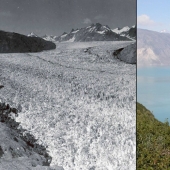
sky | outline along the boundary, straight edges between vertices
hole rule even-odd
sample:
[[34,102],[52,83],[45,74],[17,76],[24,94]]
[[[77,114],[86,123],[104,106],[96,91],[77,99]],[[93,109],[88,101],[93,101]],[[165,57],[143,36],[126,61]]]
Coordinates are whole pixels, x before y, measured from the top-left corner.
[[136,24],[136,0],[82,0],[0,0],[0,30],[15,32],[27,35],[31,32],[33,32],[40,36],[47,34],[48,35],[60,35],[64,32],[70,32],[72,28],[82,28],[90,25],[93,23],[100,23],[108,26],[113,29],[118,27],[131,26]]
[[170,33],[170,0],[137,0],[137,27],[160,32],[161,31]]

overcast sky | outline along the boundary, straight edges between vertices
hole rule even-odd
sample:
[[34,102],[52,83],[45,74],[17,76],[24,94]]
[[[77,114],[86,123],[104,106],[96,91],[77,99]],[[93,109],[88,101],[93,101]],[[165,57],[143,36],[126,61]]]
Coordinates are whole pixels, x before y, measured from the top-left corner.
[[137,27],[151,30],[160,32],[161,31],[170,33],[170,0],[137,0]]
[[96,23],[98,22],[102,24],[107,25],[112,28],[120,27],[129,26],[136,24],[136,0],[0,0],[0,30],[10,31],[25,34],[32,32],[34,32],[40,36],[45,34],[50,35],[59,35],[64,32],[70,32],[72,28],[80,28],[88,26],[92,23]]

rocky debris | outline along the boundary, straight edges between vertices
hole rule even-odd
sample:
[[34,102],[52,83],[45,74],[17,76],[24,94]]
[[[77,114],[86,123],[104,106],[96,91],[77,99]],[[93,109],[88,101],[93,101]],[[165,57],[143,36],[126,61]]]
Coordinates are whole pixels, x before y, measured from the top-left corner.
[[115,56],[116,56],[125,48],[120,48],[116,50],[113,52],[114,57]]
[[[51,161],[52,159],[47,152],[45,147],[36,143],[37,140],[34,137],[34,136],[26,132],[26,130],[25,130],[20,127],[18,122],[16,122],[14,118],[18,113],[17,109],[13,108],[12,108],[8,105],[10,104],[0,103],[0,154],[0,169],[2,169],[7,170],[7,169],[11,170],[9,165],[17,167],[17,170],[22,169],[29,169],[25,167],[31,167],[31,169],[39,165],[39,169],[43,169],[45,165],[46,166],[50,166]],[[46,167],[46,169],[52,170],[51,168]],[[24,136],[23,132],[25,132]],[[15,168],[10,167],[13,169]]]
[[113,56],[118,59],[120,59],[120,60],[130,64],[136,64],[137,60],[136,45],[136,43],[132,44],[127,46],[128,47],[118,49],[113,52]]
[[39,37],[30,37],[16,33],[1,31],[0,32],[0,53],[16,53],[33,52],[40,52],[44,50],[48,50],[55,49],[56,47],[56,46],[53,42],[47,41]]
[[0,89],[4,87],[3,85],[0,85]]

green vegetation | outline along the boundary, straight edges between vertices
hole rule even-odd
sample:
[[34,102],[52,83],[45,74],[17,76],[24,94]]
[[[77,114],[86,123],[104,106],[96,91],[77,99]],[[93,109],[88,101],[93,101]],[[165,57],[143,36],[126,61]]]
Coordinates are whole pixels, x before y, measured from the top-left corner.
[[140,170],[170,170],[170,127],[167,119],[164,123],[163,123],[155,119],[154,115],[141,104],[137,103],[137,169]]

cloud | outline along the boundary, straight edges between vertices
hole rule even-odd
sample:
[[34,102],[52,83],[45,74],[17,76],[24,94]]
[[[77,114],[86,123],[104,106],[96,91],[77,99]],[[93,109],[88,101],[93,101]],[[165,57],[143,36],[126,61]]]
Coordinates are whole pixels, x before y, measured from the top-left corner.
[[0,16],[7,17],[9,17],[13,15],[8,11],[0,11]]
[[98,15],[94,17],[95,20],[106,19],[106,16],[104,15]]
[[150,19],[150,17],[144,14],[137,17],[137,24],[143,26],[151,26],[155,25],[155,22],[154,21]]
[[83,22],[85,24],[91,24],[92,22],[89,18],[85,18]]

